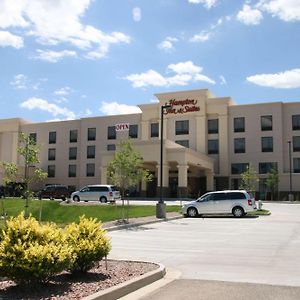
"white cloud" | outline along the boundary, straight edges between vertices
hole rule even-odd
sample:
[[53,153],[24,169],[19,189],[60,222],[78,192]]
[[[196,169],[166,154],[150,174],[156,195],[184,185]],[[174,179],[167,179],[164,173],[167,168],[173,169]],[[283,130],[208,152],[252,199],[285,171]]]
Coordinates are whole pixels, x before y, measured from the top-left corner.
[[188,0],[189,3],[198,4],[202,4],[208,9],[209,9],[214,6],[216,5],[217,0]]
[[60,115],[64,117],[66,120],[75,119],[75,113],[66,108],[60,107],[56,104],[50,103],[46,100],[39,98],[32,97],[25,101],[20,104],[21,107],[24,108],[31,110],[36,109],[43,111],[45,111],[49,113],[55,117]]
[[261,21],[263,18],[263,16],[260,10],[256,9],[252,9],[249,5],[245,4],[244,5],[242,10],[238,12],[237,16],[237,20],[247,25],[259,25]]
[[220,77],[220,82],[221,80],[220,84],[222,85],[226,85],[227,83],[227,82],[224,76],[222,75],[218,76]]
[[6,31],[0,31],[0,47],[5,47],[10,46],[15,48],[18,49],[23,47],[23,38],[19,36],[11,34],[10,32]]
[[134,7],[136,8],[133,8],[132,12],[133,20],[136,22],[140,22],[141,20],[141,16],[142,18],[141,13],[141,9],[139,7]]
[[55,91],[54,94],[60,96],[67,96],[73,91],[70,87],[66,86],[62,88],[59,88],[61,89]]
[[158,48],[167,52],[170,52],[176,49],[174,47],[174,42],[178,42],[178,39],[173,37],[166,37],[166,39],[157,45]]
[[247,80],[250,82],[260,86],[278,88],[290,89],[291,88],[300,88],[300,69],[293,69],[286,71],[282,72],[273,74],[260,74],[247,77]]
[[103,114],[108,115],[130,114],[137,113],[141,113],[141,109],[136,106],[132,106],[125,104],[121,104],[117,102],[108,102],[102,101],[101,105],[99,109]]
[[14,80],[9,83],[15,88],[18,89],[27,89],[28,87],[28,79],[26,75],[22,74],[19,74],[14,76]]
[[42,50],[38,49],[37,51],[38,55],[37,55],[33,58],[46,61],[53,63],[57,63],[60,60],[65,57],[76,57],[77,55],[75,51],[64,50],[62,51],[43,50]]
[[212,33],[204,31],[200,32],[202,33],[196,34],[189,40],[192,42],[205,42],[209,40],[212,36]]
[[273,16],[279,17],[282,20],[287,22],[296,21],[300,21],[300,1],[298,0],[262,0],[258,3],[257,7],[269,13]]
[[192,82],[201,81],[207,82],[211,84],[215,84],[215,81],[206,76],[202,74],[202,67],[196,65],[191,61],[186,61],[175,64],[171,64],[167,66],[167,73],[171,72],[176,73],[172,76],[164,76],[156,71],[154,70],[148,70],[147,72],[138,74],[132,74],[125,77],[124,79],[131,81],[133,87],[159,86],[173,86],[177,85],[182,86],[187,85]]

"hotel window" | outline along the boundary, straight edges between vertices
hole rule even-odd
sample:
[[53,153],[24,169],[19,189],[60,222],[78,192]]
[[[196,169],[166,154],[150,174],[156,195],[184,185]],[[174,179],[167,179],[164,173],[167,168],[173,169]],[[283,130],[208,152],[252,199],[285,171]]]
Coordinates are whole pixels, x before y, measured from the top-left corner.
[[91,163],[90,163],[86,165],[86,176],[89,177],[94,177],[95,175],[95,164]]
[[116,139],[116,130],[115,126],[108,126],[107,131],[107,139]]
[[151,123],[151,137],[159,137],[159,123]]
[[37,141],[37,134],[35,133],[30,133],[29,136],[29,138],[35,145]]
[[275,162],[261,162],[263,163],[259,163],[259,174],[266,174],[270,172],[271,172],[272,169],[276,169],[277,171],[277,163]]
[[218,133],[218,119],[210,119],[212,120],[208,120],[208,134],[214,134]]
[[72,165],[74,164],[70,165],[69,166],[68,173],[68,177],[76,177],[76,165]]
[[174,142],[176,142],[176,143],[183,146],[187,148],[189,148],[189,140],[178,140]]
[[184,135],[189,134],[189,120],[185,120],[181,121],[176,121],[175,124],[175,131],[176,129],[175,134],[178,135]]
[[231,164],[231,173],[234,174],[240,174],[246,171],[249,167],[249,163],[233,163],[235,164]]
[[56,142],[56,132],[49,132],[49,144],[55,144]]
[[108,144],[107,147],[107,151],[115,151],[116,149],[116,145],[114,144]]
[[234,141],[234,153],[245,153],[245,138],[235,138]]
[[300,136],[294,136],[293,139],[293,152],[299,152],[300,150]]
[[55,148],[52,148],[48,149],[48,160],[51,161],[55,160],[56,158],[56,150]]
[[88,141],[92,141],[96,140],[96,128],[88,128]]
[[92,146],[87,146],[87,157],[88,159],[93,158],[95,158],[95,147],[94,145]]
[[219,144],[218,140],[208,140],[208,154],[218,154],[219,152]]
[[234,118],[234,132],[245,132],[245,118],[243,117],[236,117],[238,118]]
[[300,130],[300,115],[293,115],[292,118],[292,126],[293,130]]
[[69,150],[69,160],[76,160],[77,158],[77,147],[70,147]]
[[261,116],[261,130],[264,131],[271,131],[272,129],[272,115],[268,115],[266,116]]
[[130,125],[129,128],[129,137],[132,138],[137,138],[138,136],[138,125]]
[[273,137],[262,137],[261,140],[262,152],[273,152]]
[[293,158],[293,161],[294,173],[300,173],[300,158]]
[[70,130],[69,137],[70,144],[71,143],[75,143],[77,142],[78,134],[78,130]]
[[48,177],[51,178],[55,177],[55,165],[48,165]]

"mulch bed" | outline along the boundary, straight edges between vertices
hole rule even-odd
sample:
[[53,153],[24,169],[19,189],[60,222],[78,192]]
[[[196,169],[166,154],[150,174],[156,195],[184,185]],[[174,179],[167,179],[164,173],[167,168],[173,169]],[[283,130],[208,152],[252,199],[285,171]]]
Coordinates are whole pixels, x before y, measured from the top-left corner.
[[90,270],[87,274],[80,276],[72,276],[70,273],[64,272],[53,277],[47,283],[41,284],[16,285],[13,281],[7,280],[0,281],[0,300],[7,300],[24,300],[28,299],[33,300],[47,299],[58,300],[81,299],[102,290],[106,289],[134,278],[156,269],[160,266],[152,263],[112,260],[107,260],[107,271],[105,261],[99,262],[98,266]]

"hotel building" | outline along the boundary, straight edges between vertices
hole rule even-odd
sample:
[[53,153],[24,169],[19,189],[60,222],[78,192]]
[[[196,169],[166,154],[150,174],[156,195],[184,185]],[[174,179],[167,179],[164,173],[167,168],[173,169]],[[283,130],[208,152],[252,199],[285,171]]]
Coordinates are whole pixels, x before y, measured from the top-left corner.
[[[144,160],[144,165],[153,175],[152,182],[140,184],[137,188],[137,195],[151,197],[159,196],[160,182],[160,118],[162,104],[171,106],[164,110],[163,146],[164,156],[162,185],[164,197],[195,197],[207,191],[238,188],[241,180],[240,174],[251,164],[256,171],[259,179],[256,187],[257,197],[263,198],[266,191],[265,179],[272,167],[277,166],[279,177],[279,199],[286,199],[289,192],[293,193],[296,199],[300,199],[300,102],[279,102],[238,105],[229,97],[215,97],[208,89],[155,94],[160,102],[140,105],[141,113],[122,115],[94,117],[68,121],[33,123],[18,118],[0,120],[0,161],[15,162],[21,170],[25,166],[17,152],[19,132],[23,132],[30,135],[41,147],[39,167],[48,172],[48,178],[32,188],[37,189],[47,184],[63,184],[69,186],[70,190],[75,190],[87,184],[104,184],[108,182],[106,171],[109,162],[114,156],[114,152],[118,147],[120,140],[131,138],[135,149],[140,152]],[[1,170],[0,181],[4,180]]]

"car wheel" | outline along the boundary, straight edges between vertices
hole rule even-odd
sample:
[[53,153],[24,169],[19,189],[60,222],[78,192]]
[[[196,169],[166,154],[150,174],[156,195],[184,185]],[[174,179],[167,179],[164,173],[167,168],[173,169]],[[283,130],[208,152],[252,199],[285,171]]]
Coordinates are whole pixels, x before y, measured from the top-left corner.
[[65,198],[67,197],[63,196],[61,197],[62,201],[65,201],[67,199]]
[[79,196],[74,196],[73,199],[73,201],[77,202],[81,201],[80,200]]
[[100,202],[102,203],[106,203],[107,202],[107,198],[103,196],[101,197],[100,198]]
[[189,209],[188,207],[187,214],[189,217],[196,217],[198,214],[198,212],[196,208],[194,207],[190,207]]
[[232,211],[233,215],[236,217],[240,217],[244,216],[245,212],[244,214],[244,209],[241,207],[234,207]]

